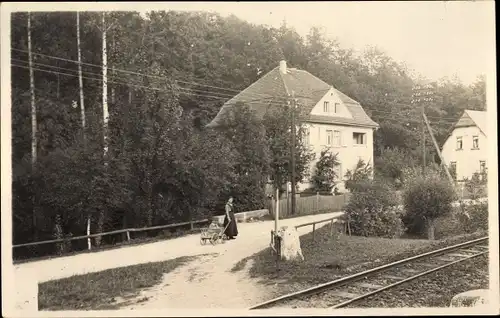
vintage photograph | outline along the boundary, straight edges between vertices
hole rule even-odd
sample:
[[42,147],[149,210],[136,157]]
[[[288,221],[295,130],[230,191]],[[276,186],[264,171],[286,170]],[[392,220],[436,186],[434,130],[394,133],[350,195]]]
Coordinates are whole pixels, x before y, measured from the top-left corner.
[[9,310],[33,316],[41,313],[64,317],[66,312],[123,311],[129,312],[153,310],[170,316],[173,309],[212,309],[270,313],[284,310],[294,316],[308,309],[402,309],[436,308],[488,312],[499,308],[491,258],[498,264],[498,232],[492,232],[492,210],[497,208],[497,157],[495,60],[493,3],[489,1],[369,2],[306,2],[207,2],[119,3],[43,4],[19,7],[2,4],[2,231],[2,242],[2,261],[13,269],[2,293],[9,293]]

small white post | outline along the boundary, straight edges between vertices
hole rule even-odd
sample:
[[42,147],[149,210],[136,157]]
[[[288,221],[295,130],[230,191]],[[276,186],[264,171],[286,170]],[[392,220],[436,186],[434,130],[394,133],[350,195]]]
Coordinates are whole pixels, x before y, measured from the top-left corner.
[[276,188],[276,200],[275,217],[275,235],[279,234],[278,233],[278,229],[279,215],[279,188]]

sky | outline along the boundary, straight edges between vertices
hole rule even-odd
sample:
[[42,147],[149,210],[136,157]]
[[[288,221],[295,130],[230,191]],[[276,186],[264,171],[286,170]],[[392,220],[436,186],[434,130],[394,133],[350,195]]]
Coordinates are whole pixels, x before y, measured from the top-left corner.
[[369,45],[377,46],[397,61],[404,62],[411,68],[432,80],[456,76],[466,84],[472,83],[478,75],[489,73],[491,66],[491,57],[494,52],[494,7],[492,1],[483,1],[451,2],[447,1],[411,2],[326,2],[305,1],[284,3],[276,2],[183,2],[162,4],[161,9],[217,12],[223,15],[233,14],[242,19],[252,23],[279,27],[284,19],[288,26],[294,27],[304,37],[312,26],[321,26],[329,37],[337,38],[342,47],[354,49],[359,52]]
[[480,1],[359,1],[341,2],[337,1],[255,2],[114,2],[73,2],[42,4],[20,2],[15,4],[17,11],[30,10],[42,11],[85,10],[93,11],[112,10],[138,11],[143,12],[150,10],[208,11],[220,13],[225,16],[232,14],[251,23],[279,27],[285,19],[288,26],[294,27],[302,36],[306,35],[312,26],[321,26],[328,36],[337,39],[343,48],[351,48],[359,52],[368,46],[376,46],[397,61],[406,63],[410,68],[431,80],[456,76],[466,84],[471,84],[479,74],[494,74],[495,66],[495,45],[494,2],[490,0]]

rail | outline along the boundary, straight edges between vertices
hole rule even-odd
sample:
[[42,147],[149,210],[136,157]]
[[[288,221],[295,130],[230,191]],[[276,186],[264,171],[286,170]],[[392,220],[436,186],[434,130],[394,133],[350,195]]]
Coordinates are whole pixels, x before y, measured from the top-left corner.
[[310,222],[298,225],[295,226],[296,229],[303,227],[312,225],[313,227],[312,234],[312,238],[313,242],[315,240],[315,236],[316,224],[328,222],[330,222],[330,235],[333,235],[333,231],[335,220],[339,218],[341,216],[334,216],[336,217],[332,217],[325,219],[317,221]]
[[[357,273],[331,281],[285,295],[269,300],[249,308],[251,310],[268,308],[281,302],[298,298],[296,297],[310,296],[315,295],[337,286],[341,286],[348,283],[365,279],[370,276],[388,269],[392,268],[431,256],[442,254],[444,252],[450,251],[469,246],[486,241],[489,237],[483,237],[473,240],[438,249],[407,258],[383,265]],[[347,302],[342,304],[343,305],[347,304]]]
[[192,228],[194,224],[207,223],[210,219],[205,219],[201,220],[191,221],[186,222],[171,224],[156,226],[140,228],[131,228],[99,233],[81,236],[50,240],[34,242],[12,245],[12,248],[31,246],[54,243],[59,243],[85,239],[123,233],[126,233],[127,237],[127,241],[131,241],[130,234],[132,232],[141,232],[145,231],[162,229],[178,227],[182,226],[191,225]]

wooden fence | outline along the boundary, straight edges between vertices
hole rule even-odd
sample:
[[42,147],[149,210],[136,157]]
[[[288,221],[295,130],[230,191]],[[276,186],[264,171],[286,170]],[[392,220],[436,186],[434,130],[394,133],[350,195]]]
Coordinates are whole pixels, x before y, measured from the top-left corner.
[[[296,214],[297,216],[314,214],[324,212],[334,212],[341,211],[349,199],[350,193],[335,196],[331,195],[317,195],[306,197],[296,197]],[[279,218],[281,219],[286,218],[291,216],[291,195],[287,198],[283,198],[279,200]],[[273,218],[275,214],[276,204],[274,200],[270,200],[269,205],[269,211]]]
[[333,236],[334,232],[334,224],[337,223],[343,226],[344,222],[341,220],[336,220],[339,219],[339,216],[335,216],[330,218],[311,222],[306,223],[295,226],[296,229],[301,228],[299,227],[311,226],[313,227],[312,232],[312,238],[313,242],[315,240],[315,236],[316,224],[324,223],[326,222],[330,222],[330,236]]
[[[209,223],[212,219],[204,219],[202,220],[198,220],[172,224],[171,224],[140,228],[130,228],[105,232],[66,238],[32,242],[20,244],[12,244],[13,249],[36,247],[49,244],[67,244],[72,241],[83,240],[90,238],[109,236],[111,235],[126,234],[126,239],[125,244],[134,240],[132,233],[136,233],[175,228],[188,227],[192,230],[194,230],[196,225]],[[14,252],[13,256],[14,260],[22,261],[20,260],[28,261],[34,259],[49,257],[60,256],[77,253],[85,252],[86,249],[72,249],[61,254],[57,252],[57,248],[51,251],[42,252],[42,256],[37,253],[33,254],[36,250],[32,250],[31,256],[19,257]],[[121,244],[114,244],[110,246],[106,245],[102,245],[98,247],[94,247],[95,250],[99,250],[113,247]]]

